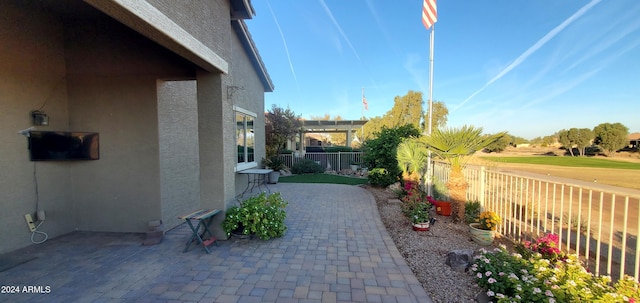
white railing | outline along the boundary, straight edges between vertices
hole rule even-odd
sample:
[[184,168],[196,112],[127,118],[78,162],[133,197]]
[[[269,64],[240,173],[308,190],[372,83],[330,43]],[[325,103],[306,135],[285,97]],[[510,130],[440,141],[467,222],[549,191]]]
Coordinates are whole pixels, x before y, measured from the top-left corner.
[[358,168],[361,168],[360,162],[362,164],[363,152],[307,152],[303,155],[299,155],[294,153],[288,154],[280,154],[279,157],[284,161],[286,166],[290,168],[297,162],[303,159],[310,159],[321,165],[326,170],[331,170],[340,171],[344,169],[350,169],[352,164],[358,164]]
[[[561,250],[579,255],[592,273],[609,275],[616,279],[626,274],[638,280],[640,275],[640,242],[637,237],[640,226],[640,194],[637,190],[612,189],[604,190],[609,187],[588,186],[568,183],[544,177],[537,178],[487,169],[483,167],[468,166],[465,170],[465,176],[469,184],[467,200],[480,202],[482,208],[495,211],[502,217],[503,221],[498,230],[500,234],[514,241],[530,240],[547,233],[559,234]],[[448,179],[448,165],[437,162],[434,166],[434,179],[438,182],[446,183]]]

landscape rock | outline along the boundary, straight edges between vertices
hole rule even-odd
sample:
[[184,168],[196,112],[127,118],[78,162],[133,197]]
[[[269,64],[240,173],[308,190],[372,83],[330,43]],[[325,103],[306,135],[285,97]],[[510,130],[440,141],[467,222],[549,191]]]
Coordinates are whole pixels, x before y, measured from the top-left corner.
[[446,259],[445,264],[451,266],[452,270],[460,272],[464,272],[470,267],[473,262],[474,251],[470,249],[459,249],[457,250],[453,250],[448,253]]

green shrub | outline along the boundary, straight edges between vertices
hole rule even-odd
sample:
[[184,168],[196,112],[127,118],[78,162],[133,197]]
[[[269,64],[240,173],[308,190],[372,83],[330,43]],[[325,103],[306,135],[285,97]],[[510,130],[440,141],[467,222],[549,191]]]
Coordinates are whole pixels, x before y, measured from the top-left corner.
[[291,168],[291,172],[294,174],[300,174],[317,173],[321,173],[325,172],[321,165],[310,159],[303,159],[293,164]]
[[369,183],[375,186],[381,186],[385,187],[396,182],[398,176],[392,175],[385,169],[383,168],[375,168],[370,171],[369,172],[368,177]]
[[247,199],[242,202],[240,207],[234,206],[228,209],[224,220],[222,226],[228,237],[233,232],[237,232],[246,235],[255,235],[264,240],[283,236],[287,229],[284,223],[286,216],[286,212],[285,208],[288,203],[280,195],[280,193],[274,193],[267,195],[265,192],[258,195]]
[[468,223],[476,223],[480,214],[481,210],[481,206],[479,201],[467,201],[465,204],[465,222]]
[[383,127],[379,133],[376,134],[378,138],[366,140],[363,145],[364,156],[363,161],[364,166],[370,168],[383,168],[391,178],[385,177],[386,181],[379,185],[387,186],[396,182],[401,172],[397,160],[397,148],[404,138],[415,137],[420,137],[420,131],[412,124],[392,128]]

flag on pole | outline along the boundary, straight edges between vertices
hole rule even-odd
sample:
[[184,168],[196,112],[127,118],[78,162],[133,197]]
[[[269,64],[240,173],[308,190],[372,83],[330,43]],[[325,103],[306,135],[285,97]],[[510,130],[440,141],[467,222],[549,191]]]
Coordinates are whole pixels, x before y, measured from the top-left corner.
[[436,0],[424,0],[423,4],[422,13],[422,22],[424,26],[425,26],[427,30],[430,29],[437,20]]
[[365,96],[363,94],[362,101],[363,105],[365,110],[368,110],[368,104]]

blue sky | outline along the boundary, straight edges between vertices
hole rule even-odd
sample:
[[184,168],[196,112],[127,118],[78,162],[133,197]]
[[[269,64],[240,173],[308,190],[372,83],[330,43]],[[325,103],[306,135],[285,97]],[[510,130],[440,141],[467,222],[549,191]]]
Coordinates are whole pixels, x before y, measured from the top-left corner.
[[[435,25],[433,99],[444,102],[449,110],[447,126],[454,127],[466,124],[484,128],[485,133],[504,131],[528,139],[552,134],[561,129],[577,128],[592,128],[603,122],[621,122],[633,132],[640,132],[640,0],[548,0],[526,1],[498,0],[438,0],[438,20]],[[369,109],[363,113],[367,117],[380,116],[392,108],[394,96],[403,96],[410,90],[421,91],[427,103],[429,88],[429,33],[421,23],[422,0],[260,0],[252,2],[257,15],[247,23],[276,89],[264,97],[267,109],[273,104],[291,109],[305,118],[312,116],[339,115],[344,119],[359,119],[362,114],[361,96],[363,86]]]

